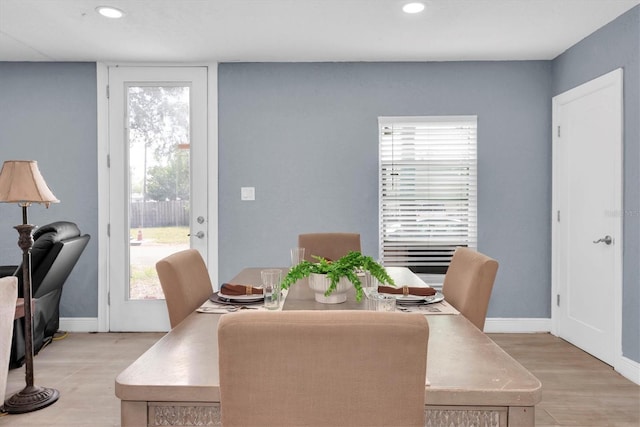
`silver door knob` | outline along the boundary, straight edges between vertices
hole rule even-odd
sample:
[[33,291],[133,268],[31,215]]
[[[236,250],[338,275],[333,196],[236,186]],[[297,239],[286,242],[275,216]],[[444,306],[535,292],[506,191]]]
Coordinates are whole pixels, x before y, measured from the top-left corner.
[[593,241],[593,243],[600,243],[602,242],[606,244],[606,245],[610,245],[611,244],[613,240],[611,236],[607,235],[603,238],[601,238],[597,240]]
[[[195,238],[196,237],[200,239],[204,238],[205,235],[203,231],[199,231],[195,234]],[[187,236],[191,236],[190,232]]]

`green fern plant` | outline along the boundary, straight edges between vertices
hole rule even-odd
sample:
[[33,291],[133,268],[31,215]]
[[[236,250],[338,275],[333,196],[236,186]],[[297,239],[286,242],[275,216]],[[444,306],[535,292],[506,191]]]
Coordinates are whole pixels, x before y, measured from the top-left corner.
[[336,290],[337,284],[342,277],[346,277],[353,285],[356,290],[356,297],[357,301],[361,301],[363,293],[362,284],[358,276],[358,272],[363,271],[367,271],[380,282],[395,286],[394,280],[390,277],[384,267],[375,261],[372,257],[363,255],[360,252],[352,251],[338,260],[332,261],[327,260],[321,257],[313,256],[318,262],[312,262],[304,260],[290,269],[287,275],[282,279],[281,286],[282,289],[287,289],[299,280],[308,277],[313,273],[318,274],[325,274],[330,279],[331,283],[324,296],[329,296],[332,292]]

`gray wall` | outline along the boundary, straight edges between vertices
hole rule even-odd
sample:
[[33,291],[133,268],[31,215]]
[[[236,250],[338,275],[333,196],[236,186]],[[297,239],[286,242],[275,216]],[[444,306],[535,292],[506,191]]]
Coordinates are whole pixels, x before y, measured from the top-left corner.
[[[625,67],[624,254],[623,349],[625,357],[640,362],[638,327],[640,323],[640,198],[639,61],[640,7],[635,8],[552,61],[508,62],[421,63],[221,64],[219,68],[219,102],[220,280],[228,280],[244,266],[288,265],[288,251],[299,233],[311,231],[355,231],[362,234],[363,252],[377,256],[377,116],[399,115],[479,115],[479,249],[500,260],[501,264],[488,316],[548,318],[550,314],[550,236],[551,164],[550,131],[551,97],[620,66]],[[73,221],[93,237],[65,287],[61,314],[65,317],[97,317],[97,163],[95,63],[0,63],[0,161],[12,159],[37,159],[42,173],[61,202],[48,209],[37,205],[30,208],[30,222],[41,225],[61,219]],[[0,264],[20,263],[15,226],[21,221],[19,207],[0,204]],[[256,202],[240,202],[240,186],[256,186]]]
[[[295,245],[298,233],[320,231],[353,231],[361,234],[364,254],[377,256],[378,147],[377,120],[379,116],[423,115],[478,115],[479,249],[500,261],[500,267],[489,309],[489,317],[550,318],[550,233],[551,173],[550,122],[551,65],[549,61],[521,62],[373,63],[220,64],[219,69],[219,198],[220,281],[228,280],[245,266],[289,265],[289,248]],[[256,202],[240,201],[240,186],[256,186]]]
[[[53,205],[48,209],[41,205],[34,205],[29,208],[29,222],[36,225],[44,225],[53,221],[66,220],[75,222],[84,233],[90,234],[92,238],[65,285],[61,305],[61,317],[97,317],[98,273],[97,244],[97,147],[96,68],[94,63],[12,63],[0,62],[0,162],[7,160],[37,160],[39,168],[52,191],[61,202]],[[17,245],[17,231],[12,227],[22,222],[21,209],[15,204],[0,204],[0,265],[19,264],[21,260],[21,251]]]
[[554,96],[620,67],[624,69],[624,144],[623,153],[624,157],[623,224],[624,232],[623,241],[623,320],[622,324],[623,356],[640,362],[640,334],[638,330],[640,323],[640,163],[640,5],[577,44],[555,59],[552,65],[553,81],[552,92]]

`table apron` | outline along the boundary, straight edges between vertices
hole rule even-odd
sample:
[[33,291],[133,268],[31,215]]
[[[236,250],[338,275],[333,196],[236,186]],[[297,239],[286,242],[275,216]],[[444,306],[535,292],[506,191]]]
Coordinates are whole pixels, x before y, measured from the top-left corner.
[[[220,402],[160,402],[121,401],[121,427],[160,426],[190,427],[195,426],[221,426]],[[482,425],[492,427],[534,427],[534,406],[466,406],[444,405],[425,405],[425,426],[441,425],[472,426]]]

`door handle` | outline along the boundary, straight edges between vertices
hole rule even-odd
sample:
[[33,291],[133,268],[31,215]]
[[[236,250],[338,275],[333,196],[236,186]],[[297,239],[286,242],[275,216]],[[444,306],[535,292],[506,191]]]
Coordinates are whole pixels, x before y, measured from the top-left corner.
[[[205,235],[203,231],[199,231],[195,234],[195,238],[196,237],[200,239],[204,238]],[[189,236],[191,236],[191,234],[186,235]]]
[[611,236],[607,235],[603,238],[601,238],[597,240],[593,241],[593,243],[600,243],[602,242],[606,244],[606,245],[610,245],[611,244],[613,240]]

